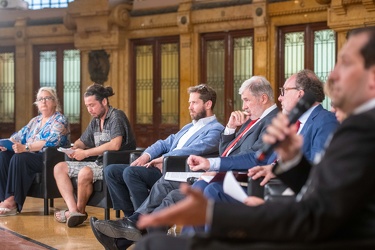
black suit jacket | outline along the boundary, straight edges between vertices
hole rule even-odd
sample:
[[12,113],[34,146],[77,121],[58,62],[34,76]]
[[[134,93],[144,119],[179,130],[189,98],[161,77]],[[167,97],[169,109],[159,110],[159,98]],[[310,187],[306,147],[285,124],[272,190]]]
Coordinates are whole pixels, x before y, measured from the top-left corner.
[[[254,125],[251,128],[237,143],[232,150],[229,155],[231,156],[246,153],[250,151],[256,152],[263,146],[262,137],[263,133],[266,131],[266,127],[270,124],[272,120],[277,114],[279,110],[276,108],[273,110]],[[219,147],[219,152],[220,156],[231,143],[247,126],[251,121],[250,120],[243,124],[237,133],[229,135],[222,134],[221,137]]]
[[238,238],[250,241],[256,240],[261,241],[278,241],[301,242],[318,241],[328,239],[369,238],[375,238],[375,108],[362,114],[353,115],[346,119],[336,132],[322,159],[311,171],[302,188],[294,181],[293,172],[300,168],[309,168],[309,162],[303,159],[297,168],[290,170],[290,176],[287,172],[280,176],[286,183],[291,185],[296,190],[301,190],[294,200],[267,202],[261,206],[251,207],[240,204],[231,204],[215,203],[211,228],[211,236],[223,238]]

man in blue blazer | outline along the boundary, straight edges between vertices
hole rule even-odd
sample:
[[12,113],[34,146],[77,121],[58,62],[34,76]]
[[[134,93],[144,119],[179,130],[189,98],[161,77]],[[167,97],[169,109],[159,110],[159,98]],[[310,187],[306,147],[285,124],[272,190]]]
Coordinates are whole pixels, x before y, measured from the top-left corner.
[[218,122],[213,111],[216,101],[216,92],[210,87],[204,84],[188,88],[189,98],[189,109],[192,123],[185,125],[178,133],[170,135],[166,139],[157,141],[146,149],[140,157],[129,165],[127,164],[114,164],[107,166],[104,170],[104,174],[112,200],[114,209],[123,211],[126,216],[130,216],[143,202],[147,198],[149,191],[154,184],[161,176],[163,157],[168,156],[177,156],[193,154],[197,154],[202,155],[216,153],[218,149],[220,134],[224,127]]

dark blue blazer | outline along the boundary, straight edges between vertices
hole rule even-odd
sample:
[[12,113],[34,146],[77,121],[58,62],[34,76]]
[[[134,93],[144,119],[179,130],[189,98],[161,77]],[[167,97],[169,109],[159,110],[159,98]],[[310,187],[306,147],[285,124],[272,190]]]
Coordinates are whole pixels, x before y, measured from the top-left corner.
[[306,158],[311,162],[313,162],[315,156],[323,151],[328,138],[335,132],[339,124],[333,112],[331,112],[323,108],[320,103],[312,112],[308,118],[302,129],[300,133],[303,136],[304,142],[302,150]]

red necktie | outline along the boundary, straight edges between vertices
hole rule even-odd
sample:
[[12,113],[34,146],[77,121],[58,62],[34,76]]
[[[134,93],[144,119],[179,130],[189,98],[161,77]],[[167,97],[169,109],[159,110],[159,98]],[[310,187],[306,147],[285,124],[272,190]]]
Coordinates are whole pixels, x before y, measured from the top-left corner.
[[298,133],[301,123],[298,119],[296,123],[295,123],[297,128],[296,132]]
[[248,125],[232,142],[225,150],[222,154],[221,156],[224,157],[226,157],[228,153],[237,143],[243,136],[245,133],[249,131],[252,126],[259,118],[258,119],[252,120]]

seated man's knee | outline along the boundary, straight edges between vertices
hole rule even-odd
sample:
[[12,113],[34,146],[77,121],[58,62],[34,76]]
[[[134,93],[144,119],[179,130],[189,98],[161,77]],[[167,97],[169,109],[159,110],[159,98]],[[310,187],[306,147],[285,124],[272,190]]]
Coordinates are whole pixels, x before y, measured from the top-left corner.
[[123,172],[123,179],[126,181],[138,176],[139,176],[139,172],[141,167],[134,166],[130,166],[126,168],[125,168]]
[[223,192],[222,184],[220,183],[212,183],[208,185],[207,186],[204,190],[204,195],[208,198],[214,199],[220,196],[221,192],[222,194]]
[[91,183],[93,182],[93,172],[91,168],[89,167],[84,167],[79,171],[78,176],[78,183],[84,183],[82,182]]
[[121,166],[124,164],[111,164],[107,166],[103,169],[103,173],[105,177],[106,178],[114,178],[116,177],[123,172],[124,168]]
[[195,182],[192,186],[192,188],[198,189],[202,191],[203,192],[207,186],[209,184],[205,181],[203,180],[199,180]]
[[67,174],[68,172],[68,166],[66,162],[60,162],[54,166],[54,176],[57,176],[61,174]]

